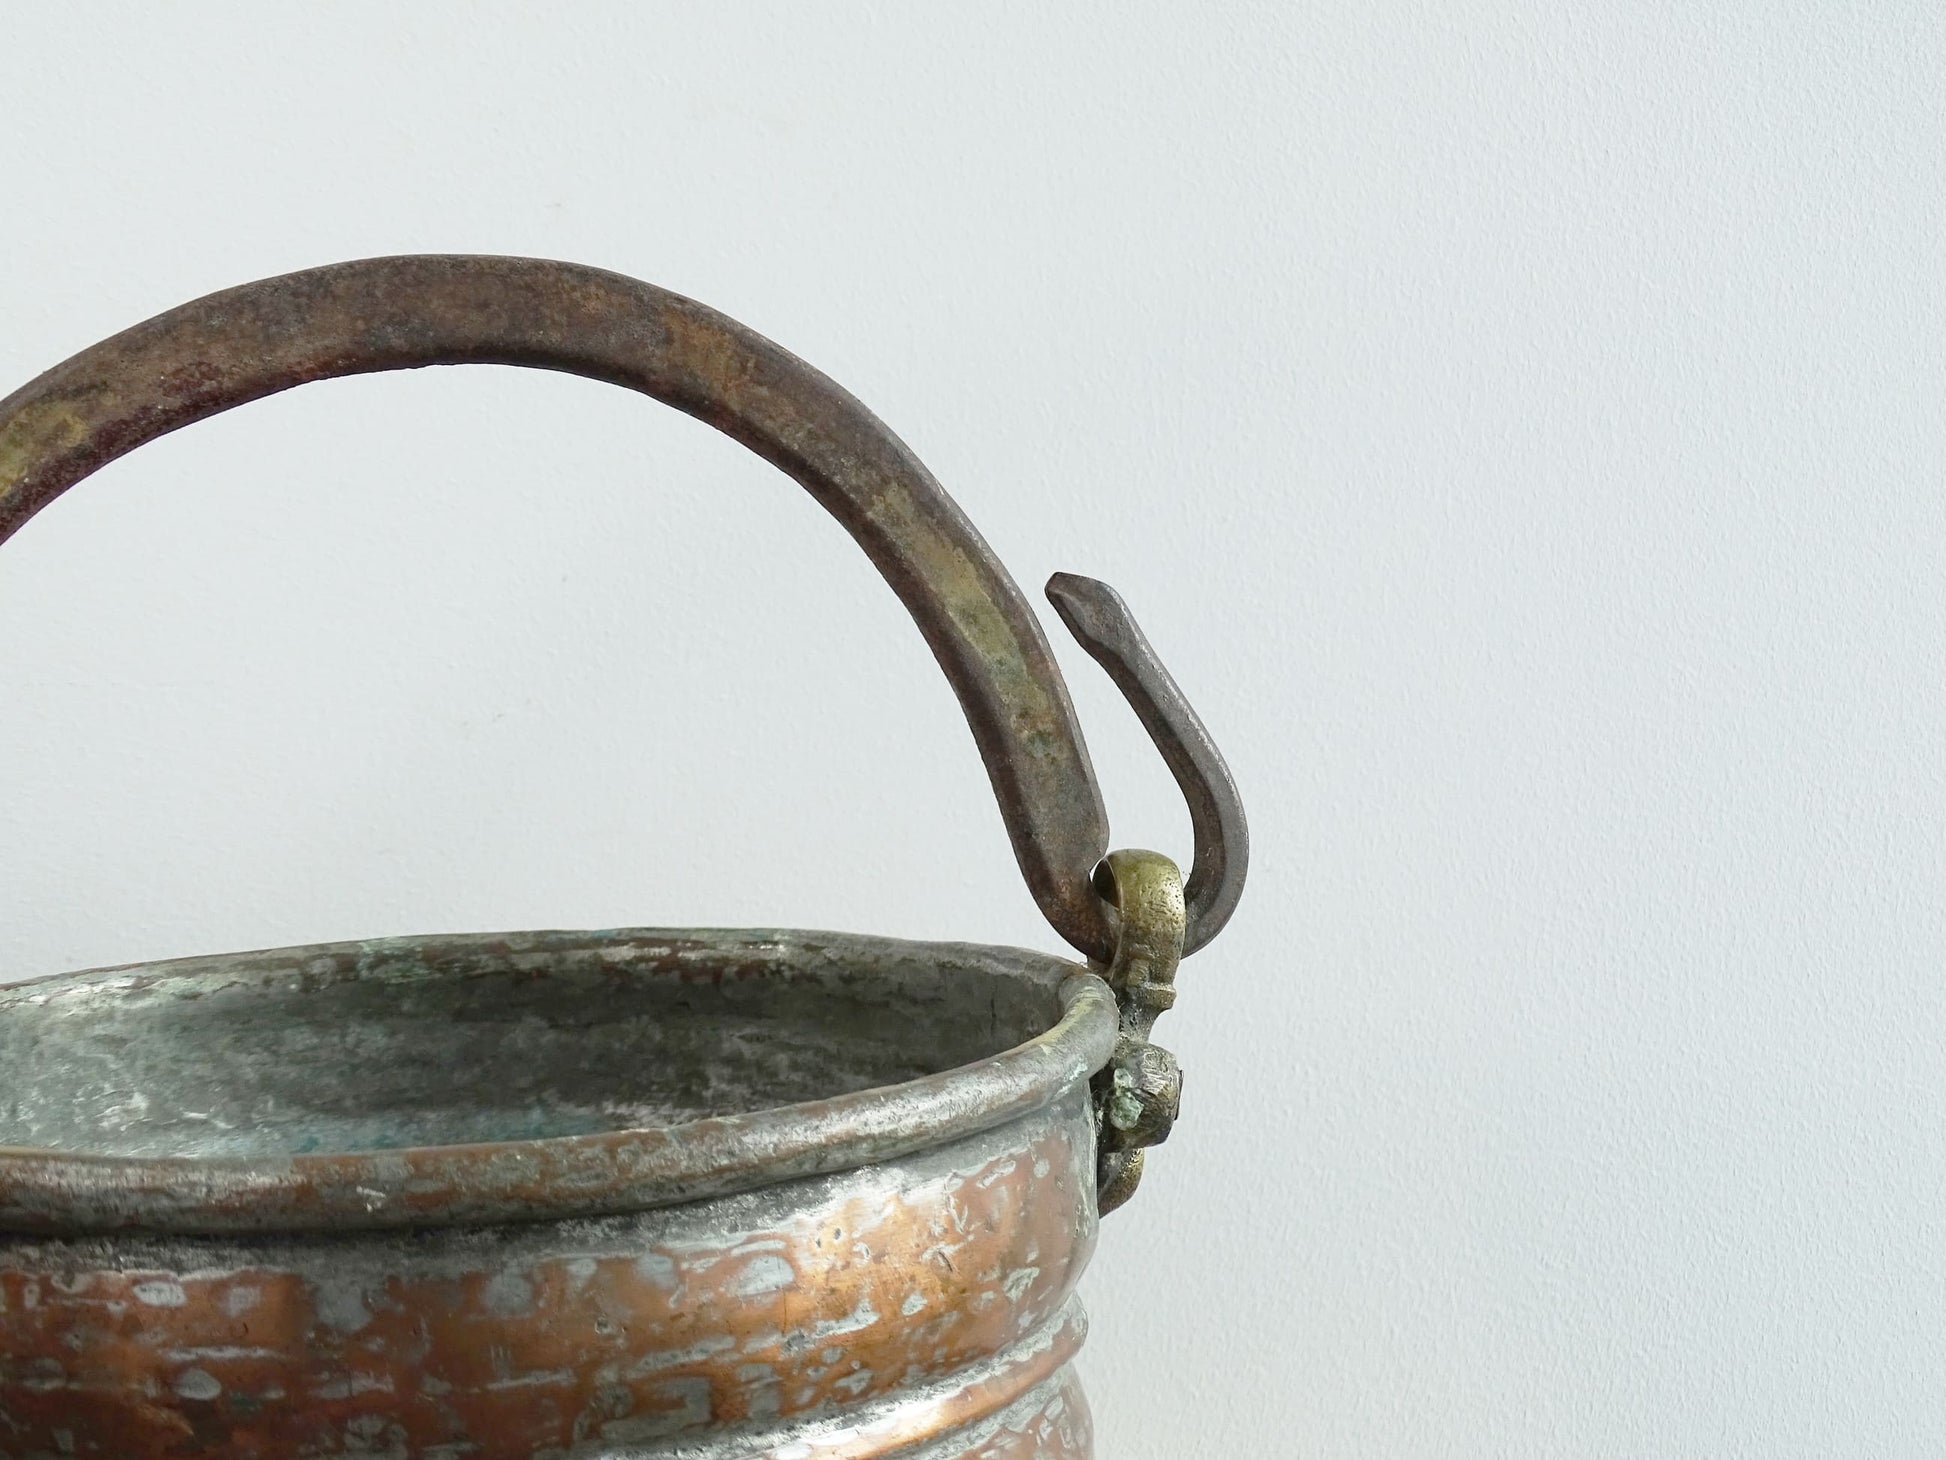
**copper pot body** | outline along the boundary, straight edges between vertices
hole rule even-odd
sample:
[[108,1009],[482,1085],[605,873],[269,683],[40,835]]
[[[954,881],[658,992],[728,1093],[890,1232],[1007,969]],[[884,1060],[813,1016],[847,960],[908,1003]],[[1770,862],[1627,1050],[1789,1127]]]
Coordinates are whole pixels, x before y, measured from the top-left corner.
[[[1087,1078],[1113,1039],[1113,996],[1074,964],[1026,953],[819,935],[620,932],[345,945],[74,975],[0,991],[0,1201],[0,1392],[0,1456],[371,1456],[527,1460],[549,1457],[1087,1457],[1090,1417],[1070,1365],[1086,1326],[1073,1292],[1096,1239],[1096,1132]],[[685,1117],[661,1128],[601,1129],[621,1108]],[[765,1105],[795,1085],[836,1090],[815,1100]],[[736,1188],[682,1201],[699,1184]]]

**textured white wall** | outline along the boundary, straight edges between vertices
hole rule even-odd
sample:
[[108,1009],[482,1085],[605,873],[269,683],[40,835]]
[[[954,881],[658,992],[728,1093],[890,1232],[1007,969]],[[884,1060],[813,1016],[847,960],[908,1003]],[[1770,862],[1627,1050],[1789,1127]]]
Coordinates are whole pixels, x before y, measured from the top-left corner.
[[[1232,931],[1188,967],[1164,1037],[1189,1069],[1187,1116],[1136,1204],[1109,1225],[1088,1289],[1098,1326],[1087,1363],[1107,1457],[1934,1456],[1946,1451],[1946,776],[1946,499],[1946,22],[1934,5],[1402,5],[1050,7],[8,6],[0,163],[0,389],[157,310],[224,285],[342,257],[427,249],[560,255],[659,281],[746,320],[846,383],[916,447],[1030,588],[1061,567],[1123,588],[1231,755],[1255,816],[1256,878]],[[954,701],[892,596],[808,498],[705,427],[616,391],[556,377],[481,369],[314,386],[167,439],[110,468],[22,532],[0,571],[0,977],[146,957],[388,933],[636,922],[786,923],[1057,946],[1023,891]],[[1061,644],[1123,843],[1185,848],[1187,819],[1141,732],[1088,660]]]

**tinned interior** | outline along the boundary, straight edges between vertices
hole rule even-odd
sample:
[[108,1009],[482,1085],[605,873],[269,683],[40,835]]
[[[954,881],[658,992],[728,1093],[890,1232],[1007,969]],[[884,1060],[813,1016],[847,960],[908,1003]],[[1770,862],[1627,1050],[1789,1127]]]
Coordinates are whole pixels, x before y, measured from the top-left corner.
[[1001,950],[810,934],[625,931],[392,941],[283,950],[93,972],[0,989],[0,1145],[118,1156],[240,1158],[525,1140],[647,1128],[818,1100],[955,1069],[1032,1040],[1060,1020],[1058,964]]

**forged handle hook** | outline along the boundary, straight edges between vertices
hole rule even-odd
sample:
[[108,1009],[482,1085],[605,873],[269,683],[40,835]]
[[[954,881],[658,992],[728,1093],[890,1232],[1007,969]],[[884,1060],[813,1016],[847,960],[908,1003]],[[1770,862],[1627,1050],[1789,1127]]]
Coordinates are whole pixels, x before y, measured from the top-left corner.
[[1102,666],[1132,706],[1169,768],[1189,806],[1194,840],[1194,867],[1183,889],[1188,913],[1182,956],[1203,948],[1227,924],[1238,903],[1247,874],[1249,843],[1247,822],[1235,781],[1208,731],[1140,629],[1121,596],[1105,582],[1073,574],[1056,573],[1046,585],[1046,595],[1081,646]]

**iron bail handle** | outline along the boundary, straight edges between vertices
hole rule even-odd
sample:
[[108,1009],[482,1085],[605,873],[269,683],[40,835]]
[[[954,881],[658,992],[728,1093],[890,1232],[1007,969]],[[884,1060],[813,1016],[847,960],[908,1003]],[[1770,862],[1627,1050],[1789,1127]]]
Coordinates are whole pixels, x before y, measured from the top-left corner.
[[[508,257],[424,255],[349,262],[243,285],[176,308],[87,349],[0,401],[0,543],[72,485],[143,443],[214,414],[313,380],[438,364],[498,364],[564,371],[634,389],[717,427],[793,477],[849,530],[912,614],[957,694],[991,779],[1024,878],[1046,918],[1069,943],[1099,963],[1113,959],[1112,920],[1090,880],[1108,845],[1107,817],[1067,689],[1033,612],[988,545],[908,447],[847,391],[776,344],[700,304],[643,282],[581,265]],[[1126,675],[1108,663],[1188,789],[1197,832],[1190,947],[1208,941],[1234,906],[1244,870],[1236,793],[1200,726],[1166,712],[1182,698],[1144,643]],[[1141,640],[1116,600],[1105,612]],[[1127,634],[1111,626],[1096,640],[1126,646]],[[1201,746],[1163,743],[1188,732]],[[1166,713],[1144,710],[1144,693]]]

